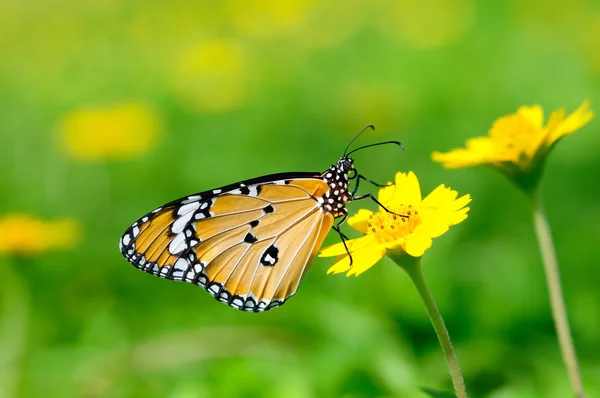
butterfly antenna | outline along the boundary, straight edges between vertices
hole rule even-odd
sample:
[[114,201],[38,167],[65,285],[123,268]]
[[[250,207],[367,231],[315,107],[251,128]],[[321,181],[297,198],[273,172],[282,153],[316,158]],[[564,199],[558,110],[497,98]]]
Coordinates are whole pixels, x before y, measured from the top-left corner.
[[400,148],[404,150],[405,148],[403,144],[401,142],[397,141],[385,141],[383,142],[382,142],[366,145],[355,149],[344,155],[344,156],[348,156],[357,151],[363,149],[371,147],[383,145],[392,144],[399,146]]
[[344,152],[344,158],[347,154],[347,152],[352,143],[365,131],[370,128],[371,129],[374,131],[375,129],[374,125],[370,124],[366,126],[350,141],[350,142],[347,146]]

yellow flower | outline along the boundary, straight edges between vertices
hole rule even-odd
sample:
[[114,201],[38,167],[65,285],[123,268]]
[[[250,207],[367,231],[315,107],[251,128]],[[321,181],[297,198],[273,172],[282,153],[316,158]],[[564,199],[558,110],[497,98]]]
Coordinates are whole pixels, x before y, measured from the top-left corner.
[[244,36],[252,36],[265,37],[281,35],[284,31],[299,27],[305,20],[310,9],[317,2],[314,0],[289,0],[281,2],[266,2],[262,0],[229,0],[222,3],[224,6],[225,16],[230,17],[234,27],[237,30]]
[[360,238],[347,241],[348,248],[352,256],[352,265],[342,242],[323,249],[319,256],[324,257],[338,256],[328,273],[339,273],[349,271],[347,275],[359,275],[367,270],[383,257],[388,250],[407,254],[413,257],[420,257],[432,244],[432,239],[445,233],[450,227],[459,223],[466,219],[469,208],[465,206],[471,201],[470,194],[457,198],[457,192],[443,185],[439,186],[424,199],[421,198],[421,192],[418,180],[413,172],[397,173],[395,184],[380,189],[378,199],[390,211],[407,217],[398,216],[381,209],[376,213],[363,209],[347,221],[351,226],[365,235]]
[[565,109],[554,111],[544,127],[543,120],[543,109],[537,105],[520,107],[515,114],[507,115],[496,120],[489,132],[488,136],[469,139],[466,144],[466,148],[456,149],[446,153],[434,152],[432,156],[433,160],[441,163],[447,168],[459,168],[485,164],[491,165],[501,170],[526,190],[530,190],[536,186],[543,169],[544,162],[553,145],[561,138],[574,132],[589,122],[593,116],[593,112],[588,110],[589,102],[585,101],[575,112],[565,118]]
[[242,47],[233,41],[221,40],[207,40],[192,46],[187,49],[180,55],[176,65],[174,84],[175,89],[186,105],[193,109],[206,113],[215,113],[227,111],[238,107],[246,98],[248,92],[247,87],[248,65],[247,56]]
[[472,0],[423,0],[419,1],[409,0],[401,0],[393,2],[384,2],[383,14],[377,18],[377,26],[392,36],[398,38],[411,47],[429,49],[453,43],[463,37],[469,32],[475,20],[477,4]]
[[0,219],[0,253],[21,254],[34,254],[53,249],[68,249],[75,245],[80,235],[80,231],[76,222],[70,219],[66,219],[53,221],[44,221],[30,215],[22,214],[12,214]]
[[159,133],[159,124],[158,117],[147,107],[138,103],[125,103],[102,108],[90,107],[79,109],[65,116],[60,125],[60,135],[66,151],[75,158],[89,161],[131,157],[147,151],[156,141]]

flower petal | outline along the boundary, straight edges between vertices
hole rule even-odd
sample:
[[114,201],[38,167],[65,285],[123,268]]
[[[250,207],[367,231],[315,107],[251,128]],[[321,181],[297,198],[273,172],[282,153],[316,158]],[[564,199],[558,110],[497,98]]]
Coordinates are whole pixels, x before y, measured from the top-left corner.
[[471,198],[468,194],[456,199],[458,192],[442,184],[435,189],[424,199],[419,207],[420,211],[427,209],[432,209],[449,213],[458,211],[471,202]]
[[394,185],[390,182],[388,182],[386,187],[380,188],[378,194],[378,200],[383,204],[389,203],[393,201],[394,195],[395,197],[396,186]]
[[[366,235],[359,238],[346,241],[346,244],[350,252],[353,253],[360,250],[374,242],[375,240],[374,236],[370,235]],[[321,257],[329,257],[342,255],[347,253],[346,248],[342,242],[323,248],[318,256]]]
[[421,257],[427,249],[431,247],[432,243],[432,239],[429,237],[422,234],[412,233],[406,237],[405,243],[403,247],[406,253],[414,257]]
[[432,160],[441,163],[444,167],[449,169],[460,168],[492,163],[505,160],[499,154],[494,145],[493,141],[488,137],[478,137],[467,140],[467,148],[462,148],[454,149],[446,153],[436,152],[432,152]]
[[[354,267],[359,266],[363,271],[369,268],[381,258],[384,254],[380,254],[381,250],[375,238],[369,234],[363,237],[349,242],[348,243],[352,242],[352,247],[348,247],[352,255],[352,267],[350,264],[350,258],[346,252],[335,259],[332,267],[330,267],[327,273],[338,273],[347,271]],[[383,248],[383,253],[385,253],[385,248]]]
[[332,274],[330,273],[336,274],[348,271],[351,268],[349,260],[349,256],[345,255],[340,255],[334,260],[334,264],[328,269],[327,274]]
[[417,234],[433,238],[439,237],[448,231],[451,224],[450,223],[447,216],[443,218],[441,217],[432,215],[432,217],[427,217],[430,219],[417,226],[413,232],[413,234]]
[[543,126],[543,111],[540,105],[534,105],[532,106],[522,106],[517,110],[517,114],[522,117],[529,121],[532,125],[538,129],[541,129]]
[[421,202],[421,192],[418,180],[415,174],[411,170],[408,174],[400,172],[396,174],[396,179],[395,183],[396,187],[393,200],[399,204],[408,205],[416,205]]
[[[587,99],[579,108],[565,119],[559,123],[555,123],[558,119],[559,114],[553,117],[551,117],[548,123],[549,132],[548,137],[546,142],[548,146],[552,144],[559,139],[564,136],[572,133],[585,125],[593,118],[594,114],[593,112],[588,110],[590,104]],[[564,110],[560,110],[564,113]],[[561,111],[557,111],[556,113]]]
[[352,266],[350,266],[350,260],[349,256],[344,256],[335,260],[339,260],[328,270],[328,273],[336,273],[348,271],[347,276],[355,275],[357,276],[366,271],[379,261],[385,254],[386,250],[384,246],[375,242],[371,245],[366,247],[359,251],[352,254]]
[[360,209],[356,214],[348,219],[348,224],[354,229],[366,235],[367,230],[367,226],[369,222],[369,218],[373,213],[372,211],[364,209]]

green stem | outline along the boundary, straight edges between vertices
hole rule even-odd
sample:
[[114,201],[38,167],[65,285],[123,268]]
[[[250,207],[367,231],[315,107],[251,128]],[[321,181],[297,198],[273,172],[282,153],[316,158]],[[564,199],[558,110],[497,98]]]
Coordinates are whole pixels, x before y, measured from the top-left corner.
[[533,207],[535,226],[539,245],[543,260],[550,298],[551,308],[560,347],[562,353],[563,361],[567,369],[572,388],[577,398],[584,398],[585,396],[578,365],[565,307],[561,285],[556,255],[549,225],[544,211],[542,202],[540,196],[534,196]]
[[16,271],[12,267],[12,263],[0,262],[2,266],[3,276],[0,285],[1,314],[0,319],[0,364],[0,397],[10,398],[18,396],[18,388],[20,380],[20,376],[26,343],[26,338],[29,321],[29,297],[26,285]]
[[459,364],[447,330],[442,317],[437,307],[432,295],[424,278],[420,264],[420,259],[411,257],[405,254],[396,255],[389,253],[390,257],[405,270],[416,287],[425,306],[445,356],[454,388],[458,398],[468,398],[463,377],[461,373]]

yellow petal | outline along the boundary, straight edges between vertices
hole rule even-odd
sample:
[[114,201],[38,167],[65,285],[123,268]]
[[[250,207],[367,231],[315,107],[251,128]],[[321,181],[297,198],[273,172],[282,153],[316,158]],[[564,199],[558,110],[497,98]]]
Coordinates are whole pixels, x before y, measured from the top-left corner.
[[350,265],[350,256],[341,256],[337,258],[335,263],[328,271],[328,273],[337,273],[349,271],[347,276],[353,275],[357,276],[370,268],[382,258],[386,251],[385,247],[383,245],[379,245],[374,239],[371,244],[358,251],[352,253],[352,265]]
[[419,207],[419,211],[423,211],[427,209],[432,209],[449,213],[458,211],[471,202],[471,198],[468,194],[456,199],[458,193],[450,188],[442,184],[432,191],[423,201]]
[[380,188],[378,194],[378,200],[383,204],[389,203],[392,202],[395,194],[396,186],[394,185],[390,182],[388,182],[386,187]]
[[[352,253],[361,249],[371,244],[376,239],[371,235],[366,235],[359,238],[346,241],[346,245],[348,246],[348,250]],[[318,257],[329,257],[342,255],[347,253],[346,249],[342,241],[336,244],[329,246],[321,250]]]
[[432,243],[432,239],[422,234],[412,233],[406,237],[405,243],[403,247],[406,253],[414,257],[421,257],[427,249],[431,247]]
[[491,163],[498,161],[501,156],[495,148],[493,141],[488,137],[476,137],[471,139],[467,140],[467,148],[460,148],[452,150],[446,153],[436,152],[438,151],[432,153],[432,160],[441,163],[446,168],[460,168]]
[[543,111],[540,105],[534,105],[532,106],[522,106],[517,110],[517,114],[529,121],[533,126],[539,129],[543,128]]
[[430,237],[428,238],[433,238],[441,236],[449,230],[450,223],[447,217],[441,217],[437,217],[431,218],[426,222],[422,223],[414,229],[413,234],[415,234]]
[[372,211],[364,209],[360,209],[356,214],[348,219],[348,224],[353,228],[361,233],[366,234],[367,230],[367,226],[369,222],[369,218],[373,213]]
[[421,207],[426,207],[437,208],[444,207],[448,204],[452,203],[458,195],[457,191],[455,191],[448,187],[443,184],[433,190],[421,203]]
[[377,245],[372,248],[369,252],[360,252],[360,256],[353,256],[353,264],[347,275],[348,276],[354,275],[358,276],[369,269],[374,265],[385,255],[386,251],[385,247],[381,245]]
[[328,269],[327,274],[336,274],[348,271],[351,267],[350,265],[349,258],[347,255],[340,255],[334,260],[334,264]]
[[[593,118],[594,114],[593,112],[588,110],[590,104],[587,99],[578,109],[561,122],[557,123],[556,127],[550,130],[546,143],[550,145],[560,138],[573,132],[584,126],[586,124]],[[553,123],[552,116],[548,124],[549,128]]]
[[467,204],[471,202],[472,199],[470,195],[471,194],[467,194],[455,200],[452,204],[451,208],[455,211],[457,211],[464,208]]
[[415,174],[411,171],[407,174],[400,172],[396,174],[396,188],[393,200],[398,204],[411,205],[415,205],[421,203],[421,193],[418,180]]

